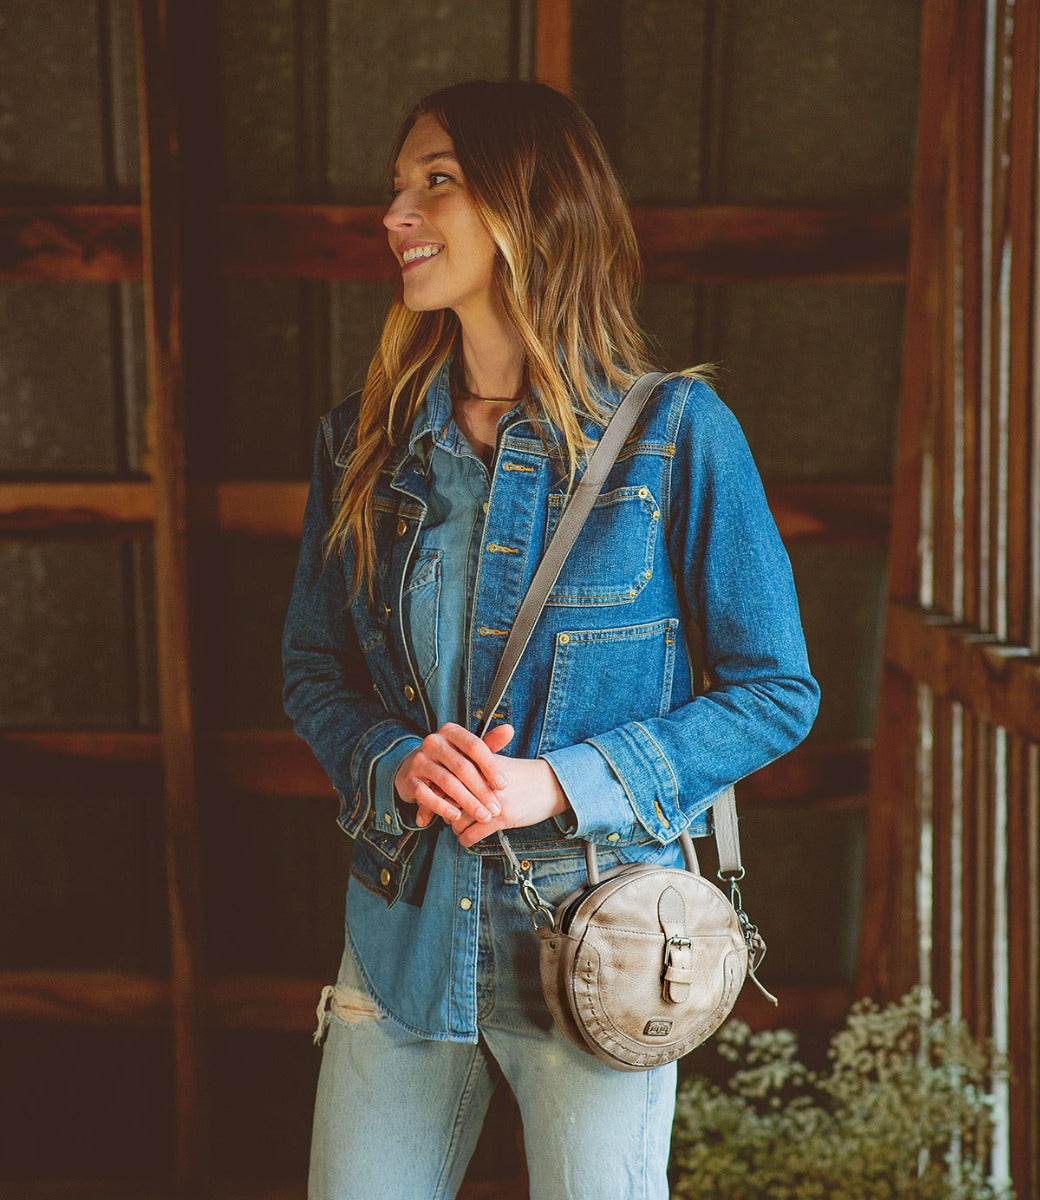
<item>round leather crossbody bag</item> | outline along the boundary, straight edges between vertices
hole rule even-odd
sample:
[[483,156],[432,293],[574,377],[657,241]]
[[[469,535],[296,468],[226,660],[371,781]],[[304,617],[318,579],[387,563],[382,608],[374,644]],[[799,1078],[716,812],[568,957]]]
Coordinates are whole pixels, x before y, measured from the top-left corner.
[[618,1070],[647,1070],[681,1057],[709,1038],[729,1015],[748,973],[749,947],[756,949],[757,930],[742,918],[721,890],[700,874],[691,840],[682,835],[686,870],[638,863],[621,866],[597,876],[594,854],[589,856],[589,882],[565,898],[554,910],[552,924],[539,928],[541,978],[545,999],[556,1024],[576,1045]]

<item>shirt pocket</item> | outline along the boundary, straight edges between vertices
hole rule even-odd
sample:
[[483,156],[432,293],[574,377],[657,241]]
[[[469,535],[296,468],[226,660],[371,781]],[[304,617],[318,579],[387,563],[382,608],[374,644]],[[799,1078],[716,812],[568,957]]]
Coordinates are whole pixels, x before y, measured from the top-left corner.
[[563,747],[574,745],[628,722],[665,716],[670,710],[679,621],[673,617],[643,624],[607,629],[578,630],[556,633],[551,675],[541,734],[535,756]]
[[[656,542],[660,521],[660,506],[647,486],[628,486],[605,492],[598,497],[570,552],[555,586],[547,599],[547,605],[585,607],[629,603],[637,597],[652,577]],[[564,497],[553,493],[549,498],[545,546],[556,531],[564,506]]]
[[442,551],[435,549],[424,549],[416,552],[403,592],[403,614],[410,641],[416,672],[424,687],[428,683],[438,663],[439,616],[442,570]]

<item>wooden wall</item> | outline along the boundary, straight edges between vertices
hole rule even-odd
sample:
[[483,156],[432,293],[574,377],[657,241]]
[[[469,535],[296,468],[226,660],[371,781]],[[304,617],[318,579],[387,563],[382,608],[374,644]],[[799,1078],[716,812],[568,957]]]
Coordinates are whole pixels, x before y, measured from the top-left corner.
[[[882,625],[917,86],[918,4],[812,0],[495,0],[378,4],[373,0],[178,0],[0,0],[0,320],[0,821],[0,1050],[11,1150],[0,1171],[23,1195],[300,1194],[317,1057],[307,1038],[318,990],[338,959],[349,845],[335,829],[328,783],[280,714],[278,639],[293,567],[315,421],[361,378],[391,284],[381,224],[384,150],[401,111],[416,94],[457,77],[536,76],[575,92],[596,119],[628,187],[647,269],[641,308],[666,366],[721,361],[720,392],[744,424],[795,568],[813,665],[825,689],[820,719],[804,747],[740,785],[749,874],[745,895],[771,942],[767,979],[783,995],[780,1013],[743,1001],[750,1020],[816,1028],[837,1021],[856,992],[868,768]],[[520,1168],[508,1099],[501,1100],[471,1172],[468,1195],[503,1195]]]
[[925,0],[922,18],[920,103],[909,265],[884,656],[873,776],[861,979],[865,989],[892,995],[917,978],[929,983],[943,1002],[1010,1057],[1012,1078],[998,1093],[994,1177],[1013,1182],[1020,1200],[1040,1198],[1040,377],[1038,373],[1038,95],[1040,6],[1033,0],[949,3]]

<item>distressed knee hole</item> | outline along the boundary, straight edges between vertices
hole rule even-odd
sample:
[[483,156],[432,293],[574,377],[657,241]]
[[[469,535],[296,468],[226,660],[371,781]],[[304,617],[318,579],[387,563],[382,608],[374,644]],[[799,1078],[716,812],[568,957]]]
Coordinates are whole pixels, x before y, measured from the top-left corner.
[[341,985],[326,985],[322,990],[316,1012],[317,1018],[317,1026],[314,1036],[315,1043],[320,1045],[330,1017],[343,1023],[349,1025],[384,1019],[373,999],[360,989]]

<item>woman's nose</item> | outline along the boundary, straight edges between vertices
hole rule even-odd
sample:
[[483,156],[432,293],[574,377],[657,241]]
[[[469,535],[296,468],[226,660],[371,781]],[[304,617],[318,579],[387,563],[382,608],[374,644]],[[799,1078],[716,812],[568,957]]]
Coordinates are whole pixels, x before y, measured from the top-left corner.
[[406,228],[414,224],[417,219],[417,215],[411,203],[407,198],[408,193],[402,191],[394,198],[383,217],[383,224],[389,230]]

